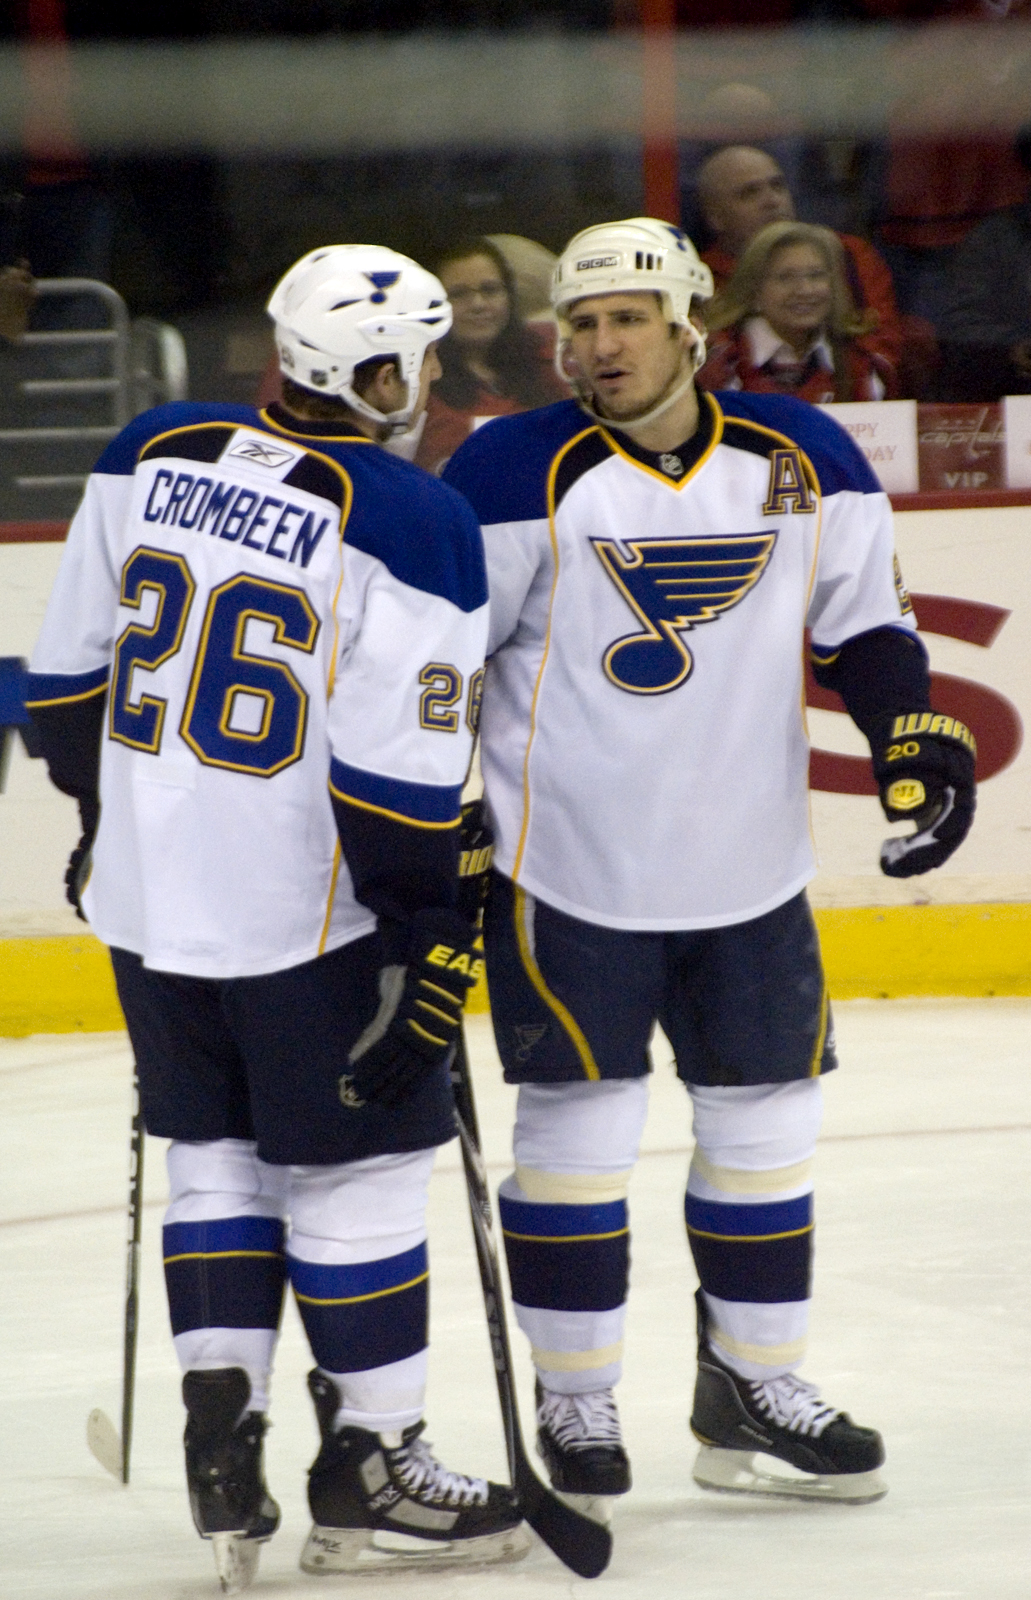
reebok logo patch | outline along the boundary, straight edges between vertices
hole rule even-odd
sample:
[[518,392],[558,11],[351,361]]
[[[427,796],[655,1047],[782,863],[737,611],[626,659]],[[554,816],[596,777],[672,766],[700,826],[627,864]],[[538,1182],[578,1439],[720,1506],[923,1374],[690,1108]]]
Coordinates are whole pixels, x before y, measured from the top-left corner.
[[297,461],[303,452],[264,437],[251,435],[237,438],[225,451],[223,458],[233,458],[271,470],[278,470]]

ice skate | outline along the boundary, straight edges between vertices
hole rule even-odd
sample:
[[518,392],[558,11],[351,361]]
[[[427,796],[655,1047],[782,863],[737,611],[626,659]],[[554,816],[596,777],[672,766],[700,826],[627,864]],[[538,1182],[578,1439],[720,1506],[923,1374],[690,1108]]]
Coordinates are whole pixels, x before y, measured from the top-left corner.
[[381,1435],[352,1426],[332,1431],[340,1397],[328,1376],[315,1369],[308,1378],[322,1437],[322,1447],[309,1475],[309,1503],[315,1522],[301,1556],[301,1570],[314,1574],[422,1568],[475,1567],[518,1560],[527,1553],[531,1543],[513,1489],[447,1470],[435,1459],[421,1435],[423,1422],[394,1435]]
[[603,1524],[611,1521],[614,1499],[631,1489],[630,1462],[623,1446],[618,1413],[611,1388],[571,1396],[544,1389],[538,1380],[536,1388],[537,1422],[537,1451],[545,1462],[553,1488],[575,1509]]
[[877,1471],[886,1458],[880,1433],[854,1424],[849,1416],[823,1401],[815,1386],[789,1374],[758,1382],[739,1377],[722,1361],[707,1339],[708,1318],[700,1290],[697,1295],[699,1331],[698,1374],[690,1426],[702,1445],[692,1475],[701,1487],[726,1492],[757,1493],[793,1498],[864,1503],[882,1498],[888,1487]]
[[245,1410],[251,1392],[249,1379],[241,1367],[206,1371],[189,1371],[183,1379],[183,1397],[189,1414],[184,1437],[187,1479],[192,1516],[201,1537],[211,1541],[220,1586],[224,1594],[236,1594],[247,1588],[256,1575],[261,1543],[270,1538],[279,1524],[280,1511],[263,1482],[262,1445],[266,1424],[263,1414]]

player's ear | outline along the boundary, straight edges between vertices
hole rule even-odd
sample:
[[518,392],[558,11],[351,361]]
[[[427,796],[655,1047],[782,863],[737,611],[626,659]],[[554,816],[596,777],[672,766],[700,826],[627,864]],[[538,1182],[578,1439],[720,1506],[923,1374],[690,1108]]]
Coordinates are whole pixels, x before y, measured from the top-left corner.
[[396,360],[382,362],[360,391],[363,399],[377,410],[385,414],[398,409],[405,403],[406,387],[400,373]]

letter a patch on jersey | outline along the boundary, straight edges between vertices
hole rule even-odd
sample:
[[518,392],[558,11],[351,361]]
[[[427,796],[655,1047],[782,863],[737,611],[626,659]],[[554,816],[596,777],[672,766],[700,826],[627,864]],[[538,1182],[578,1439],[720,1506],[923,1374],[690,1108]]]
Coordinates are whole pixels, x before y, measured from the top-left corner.
[[791,513],[814,513],[815,501],[800,450],[794,447],[772,449],[770,456],[770,479],[767,497],[762,509],[765,515],[781,515]]
[[601,662],[606,675],[617,687],[634,694],[659,694],[675,689],[690,676],[694,658],[679,635],[737,605],[763,576],[778,536],[775,532],[708,539],[623,541],[632,556],[628,560],[615,540],[590,540],[607,573],[646,630],[619,638],[608,647]]

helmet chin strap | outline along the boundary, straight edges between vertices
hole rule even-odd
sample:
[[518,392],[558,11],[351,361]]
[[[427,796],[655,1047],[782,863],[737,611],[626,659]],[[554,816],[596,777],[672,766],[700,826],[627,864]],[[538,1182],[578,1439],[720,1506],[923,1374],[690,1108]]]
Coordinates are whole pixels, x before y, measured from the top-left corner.
[[389,413],[384,413],[371,406],[348,385],[344,386],[338,393],[340,398],[344,399],[349,407],[365,419],[387,430],[387,438],[408,431],[417,398],[412,398],[412,380],[408,379],[406,384],[408,397],[404,407]]
[[[577,385],[577,397],[582,408],[594,419],[629,433],[649,426],[673,407],[693,385],[695,375],[705,360],[705,338],[697,329],[690,327],[693,336],[688,353],[689,361],[687,373],[678,382],[676,373],[670,381],[673,386],[666,395],[641,416],[625,419],[609,417],[597,409],[591,392],[585,380],[582,389]],[[569,382],[568,375],[563,372],[563,377]]]

